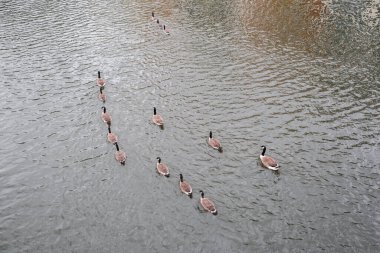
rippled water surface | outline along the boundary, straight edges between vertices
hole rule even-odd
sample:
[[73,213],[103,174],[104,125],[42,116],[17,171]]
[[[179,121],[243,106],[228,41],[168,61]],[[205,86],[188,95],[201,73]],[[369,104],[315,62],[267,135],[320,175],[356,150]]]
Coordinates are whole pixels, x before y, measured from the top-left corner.
[[[148,1],[125,0],[101,1],[0,1],[0,66],[2,82],[1,94],[0,173],[0,252],[380,252],[380,153],[379,149],[380,119],[380,4],[379,0],[319,1],[210,0]],[[122,166],[114,160],[115,147],[106,142],[107,128],[100,118],[102,104],[97,98],[99,90],[95,82],[98,69],[106,80],[107,110],[113,116],[112,129],[119,137],[119,145],[128,155],[126,166]],[[258,161],[261,145],[267,145],[267,154],[276,158],[281,166],[278,174],[263,168]],[[202,212],[198,204],[200,189],[214,201],[219,212],[217,216]],[[194,188],[194,199],[189,199],[177,189],[179,172]],[[157,155],[170,166],[171,178],[161,177],[154,171]],[[225,151],[221,154],[206,145],[210,129],[221,141]],[[150,123],[154,105],[166,121],[163,131]],[[170,30],[171,36],[164,34],[150,18],[151,10]]]

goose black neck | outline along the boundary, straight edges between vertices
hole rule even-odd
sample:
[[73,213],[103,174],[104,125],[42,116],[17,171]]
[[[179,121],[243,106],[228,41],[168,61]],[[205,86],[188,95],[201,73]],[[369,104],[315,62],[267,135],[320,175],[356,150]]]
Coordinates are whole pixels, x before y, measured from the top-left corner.
[[183,176],[184,175],[180,174],[180,181],[183,182]]
[[204,199],[204,192],[202,191],[200,191],[202,199],[203,197]]
[[157,24],[159,24],[159,19],[157,19]]
[[152,17],[154,17],[154,12],[152,12]]
[[212,138],[212,131],[210,131],[209,136],[209,138]]
[[161,163],[161,158],[160,157],[156,158],[158,159],[158,163]]
[[106,113],[106,107],[101,107],[103,108],[103,112]]
[[115,142],[115,144],[117,151],[119,151],[119,147],[117,142]]
[[108,132],[111,133],[111,130],[109,126],[108,128]]
[[98,71],[98,78],[100,79],[101,78],[100,71]]
[[262,155],[263,157],[266,151],[266,147],[264,145],[262,148]]
[[154,115],[156,115],[156,108],[154,106]]
[[164,31],[166,28],[165,24],[163,27]]

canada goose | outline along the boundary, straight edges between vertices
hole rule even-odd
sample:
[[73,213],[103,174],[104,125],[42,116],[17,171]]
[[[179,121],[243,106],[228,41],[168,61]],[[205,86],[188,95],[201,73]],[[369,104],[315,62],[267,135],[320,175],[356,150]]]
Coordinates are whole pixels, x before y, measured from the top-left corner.
[[156,113],[156,109],[154,106],[154,113],[152,117],[152,122],[157,125],[162,126],[163,126],[164,122],[162,117],[160,117],[162,116]]
[[106,112],[106,107],[102,106],[104,107],[102,107],[103,111],[101,115],[102,120],[110,126],[111,124],[111,119],[112,119],[109,113]]
[[167,165],[163,163],[161,163],[161,158],[159,157],[157,157],[158,162],[157,163],[156,168],[159,174],[164,175],[164,176],[169,177],[169,169]]
[[164,33],[167,33],[165,34],[170,35],[170,31],[167,29],[166,28],[165,24],[164,26],[163,24],[163,29]]
[[106,81],[105,80],[101,78],[100,71],[98,71],[98,77],[96,81],[98,86],[103,87],[105,86]]
[[124,151],[120,150],[119,151],[119,147],[117,142],[115,142],[115,144],[117,151],[115,153],[115,159],[123,165],[125,165],[126,157],[126,153]]
[[159,28],[160,28],[161,30],[162,26],[159,21],[159,20],[158,18],[156,22],[157,22]]
[[266,148],[265,146],[261,146],[262,150],[262,152],[260,156],[260,159],[263,166],[269,169],[274,170],[278,170],[279,166],[279,165],[272,157],[266,156],[265,157]]
[[217,211],[213,202],[207,198],[204,198],[204,193],[201,189],[200,193],[201,193],[200,203],[205,210],[215,215],[217,214]]
[[192,189],[191,185],[187,182],[183,180],[183,176],[184,175],[180,174],[180,180],[179,184],[180,190],[191,198],[192,198]]
[[117,143],[118,139],[117,135],[116,134],[111,132],[111,130],[110,125],[108,128],[108,132],[107,137],[108,141],[113,144]]
[[222,152],[222,147],[219,140],[212,137],[212,131],[210,131],[208,140],[208,144],[213,148],[219,150],[217,151]]
[[100,87],[99,99],[103,102],[107,101],[106,100],[106,96],[103,92],[104,87]]

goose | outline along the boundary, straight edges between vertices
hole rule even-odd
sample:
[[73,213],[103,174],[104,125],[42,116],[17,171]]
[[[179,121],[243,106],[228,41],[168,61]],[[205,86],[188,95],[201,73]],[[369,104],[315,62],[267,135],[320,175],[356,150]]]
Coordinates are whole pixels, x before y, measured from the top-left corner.
[[109,113],[106,112],[106,107],[102,106],[104,107],[102,107],[103,111],[101,115],[102,120],[110,126],[111,124],[111,119],[112,119]]
[[215,215],[217,214],[217,211],[213,202],[207,198],[204,197],[204,193],[201,189],[200,192],[201,194],[200,203],[204,209],[205,210]]
[[154,21],[156,20],[154,14],[153,10],[152,13],[151,20]]
[[158,18],[156,22],[157,22],[159,28],[160,28],[161,30],[162,26],[159,21],[159,20]]
[[212,131],[210,131],[208,140],[208,144],[213,148],[218,150],[218,151],[222,152],[222,147],[219,140],[212,137]]
[[272,157],[266,156],[265,157],[266,148],[265,146],[261,146],[262,150],[262,152],[260,156],[260,159],[263,166],[269,169],[274,170],[278,170],[279,166],[279,165]]
[[106,100],[106,96],[103,92],[104,87],[100,87],[99,99],[104,103]]
[[192,189],[191,185],[187,182],[183,180],[183,176],[184,175],[180,174],[180,180],[179,184],[180,190],[191,198],[192,198]]
[[162,175],[167,176],[165,177],[169,177],[169,169],[167,165],[163,163],[161,163],[161,158],[159,157],[155,158],[158,160],[156,167],[157,171]]
[[108,141],[113,144],[117,143],[118,139],[117,135],[116,134],[111,132],[111,130],[110,125],[108,128],[108,132],[107,137]]
[[98,86],[103,87],[105,86],[106,81],[105,80],[101,78],[100,71],[98,71],[98,77],[96,81]]
[[125,165],[126,157],[126,153],[124,151],[120,150],[119,151],[119,147],[117,142],[115,142],[115,144],[117,151],[115,153],[115,159],[123,165]]
[[166,28],[165,24],[164,26],[163,24],[163,29],[164,33],[167,33],[165,34],[170,35],[170,31],[167,29]]
[[152,122],[157,125],[162,126],[163,126],[164,122],[162,117],[160,116],[162,115],[157,114],[156,111],[156,107],[154,107],[154,113],[152,117]]

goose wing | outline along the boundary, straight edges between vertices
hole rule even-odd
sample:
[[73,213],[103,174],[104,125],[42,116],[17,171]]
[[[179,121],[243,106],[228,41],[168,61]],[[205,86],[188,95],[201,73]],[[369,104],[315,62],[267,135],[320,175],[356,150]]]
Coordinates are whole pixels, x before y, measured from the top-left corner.
[[157,164],[157,168],[158,172],[164,175],[169,174],[169,169],[167,165],[162,163],[158,163],[160,164]]
[[100,86],[104,86],[105,84],[105,80],[101,78],[97,79],[97,84]]
[[152,120],[155,124],[162,125],[164,123],[163,118],[159,115],[153,115]]
[[104,103],[106,100],[106,95],[102,93],[103,94],[99,94],[99,100],[103,101]]
[[218,139],[210,138],[209,139],[209,145],[212,146],[212,147],[217,149],[218,148],[221,146],[220,141]]
[[210,200],[206,198],[202,198],[204,199],[201,199],[201,203],[205,210],[206,210],[210,212],[215,212],[216,210],[214,203]]
[[261,158],[263,164],[271,167],[277,167],[278,165],[278,163],[271,157],[267,156],[263,156],[262,159]]
[[110,114],[106,113],[102,113],[102,117],[101,115],[103,121],[106,122],[111,122],[111,118]]
[[118,138],[116,134],[112,133],[108,133],[107,138],[108,136],[108,141],[112,143],[114,143],[118,141]]
[[187,193],[191,193],[192,191],[192,189],[189,183],[185,181],[181,182],[180,183],[180,187],[182,191],[182,192]]
[[115,159],[120,162],[124,162],[126,160],[126,156],[125,152],[118,150],[120,151],[116,151],[115,154]]

